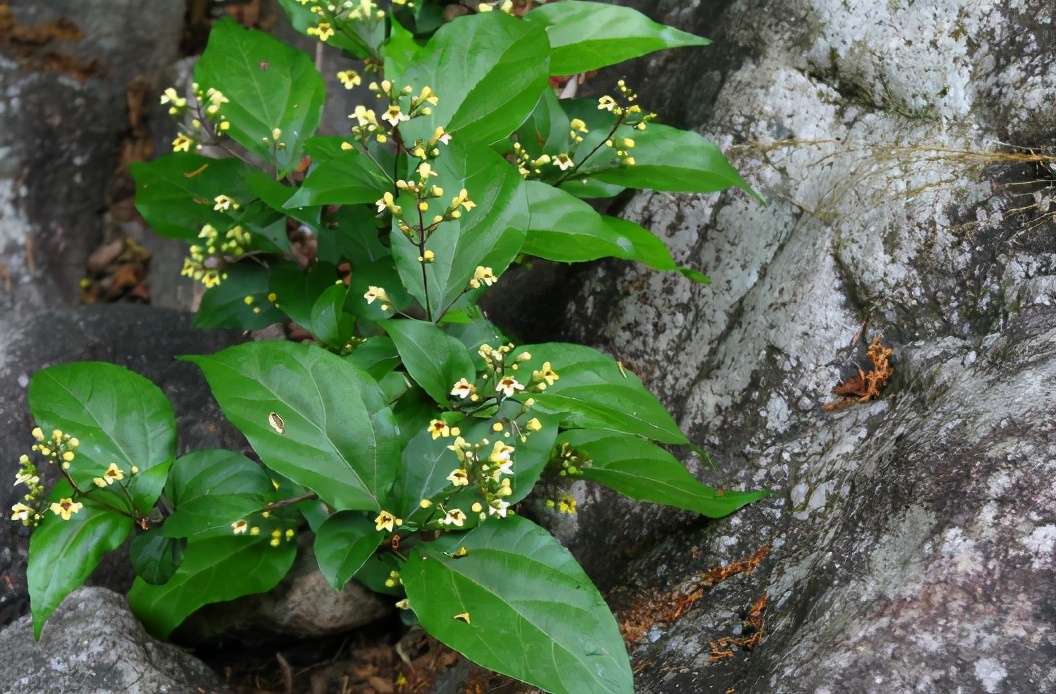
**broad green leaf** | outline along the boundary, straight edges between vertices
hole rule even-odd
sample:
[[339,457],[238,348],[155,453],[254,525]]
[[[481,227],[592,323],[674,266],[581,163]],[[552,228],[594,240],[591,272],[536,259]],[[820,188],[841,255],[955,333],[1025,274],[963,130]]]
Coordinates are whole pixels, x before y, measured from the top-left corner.
[[[379,239],[379,222],[374,208],[363,205],[347,206],[341,207],[337,212],[324,218],[322,227],[318,234],[318,260],[336,265],[349,260],[354,268],[391,256],[391,251]],[[383,231],[388,232],[388,225],[386,221]]]
[[644,131],[626,131],[636,144],[630,152],[636,161],[633,166],[615,166],[592,172],[591,177],[600,181],[632,188],[648,188],[661,191],[710,193],[736,186],[763,203],[764,199],[746,183],[714,144],[695,132],[685,131],[651,122]]
[[676,266],[663,242],[647,230],[632,222],[599,214],[594,208],[569,193],[542,182],[528,180],[525,185],[528,194],[530,218],[529,229],[522,252],[546,259],[561,262],[582,262],[607,257],[613,257],[638,261],[659,270],[672,270]]
[[575,430],[561,433],[558,443],[567,443],[592,462],[581,467],[584,478],[603,484],[633,499],[652,502],[689,510],[711,518],[719,518],[727,515],[747,504],[770,495],[765,491],[741,492],[722,492],[702,484],[676,459],[667,451],[637,436],[604,431]]
[[[546,343],[520,347],[532,355],[532,359],[520,365],[519,378],[526,386],[523,397],[534,397],[539,411],[565,414],[562,426],[566,428],[600,429],[639,435],[664,443],[683,444],[689,442],[664,407],[633,373],[620,368],[611,357],[589,347],[564,343]],[[540,391],[537,385],[542,382],[532,374],[540,369],[547,361],[559,376],[553,384]]]
[[130,543],[130,561],[137,576],[147,583],[155,585],[162,584],[169,580],[177,569],[183,557],[187,542],[185,538],[170,538],[161,533],[162,528],[153,528],[145,532],[137,534]]
[[114,462],[127,478],[133,465],[145,471],[174,457],[176,452],[176,428],[172,406],[162,391],[147,379],[123,367],[103,362],[76,362],[53,366],[33,374],[29,389],[29,404],[38,425],[46,432],[58,429],[81,441],[69,472],[82,489],[91,489],[91,479],[99,476]]
[[569,150],[570,120],[561,107],[560,101],[553,90],[545,90],[532,112],[516,132],[517,140],[533,158],[544,153],[553,156]]
[[[328,137],[314,140],[326,140],[326,150],[329,155],[314,165],[300,187],[285,203],[285,207],[292,211],[302,207],[319,205],[373,203],[381,197],[382,193],[393,188],[393,181],[372,158],[364,154],[357,148],[345,151],[340,149],[340,143],[349,142],[348,138]],[[319,148],[323,149],[323,143],[318,143]]]
[[314,546],[314,551],[322,574],[335,590],[340,590],[371,556],[385,538],[385,532],[376,530],[374,522],[359,512],[340,512],[332,515],[317,529]]
[[653,21],[636,10],[626,7],[580,0],[567,0],[540,6],[528,13],[524,19],[537,22],[546,28],[551,48],[550,74],[565,76],[596,70],[667,48],[709,45],[708,40]]
[[439,404],[447,406],[452,398],[449,394],[453,385],[463,378],[472,380],[475,376],[475,371],[470,357],[464,345],[456,339],[447,335],[434,324],[415,320],[388,320],[379,324],[393,340],[408,374]]
[[155,636],[165,639],[189,615],[204,605],[268,591],[276,585],[290,569],[296,556],[296,542],[282,541],[278,547],[269,546],[270,538],[263,536],[225,535],[188,542],[183,559],[174,575],[164,585],[151,585],[138,578],[128,593],[128,602],[134,613]]
[[244,433],[267,467],[316,493],[337,510],[378,510],[380,498],[388,492],[399,464],[396,424],[377,383],[366,374],[339,357],[312,345],[283,342],[256,342],[229,348],[215,355],[184,358],[200,365],[216,398],[228,419]]
[[[316,207],[285,207],[287,200],[297,191],[260,171],[254,171],[246,176],[246,184],[249,191],[258,197],[271,210],[282,214],[278,215],[281,225],[272,224],[266,233],[262,228],[257,233],[265,233],[281,252],[289,252],[290,246],[286,231],[286,215],[316,230],[320,225],[320,209]],[[271,232],[272,227],[277,227]]]
[[[384,75],[397,76],[405,74],[412,63],[415,55],[420,51],[421,47],[414,37],[414,33],[410,31],[394,16],[391,23],[391,31],[389,36],[382,47],[382,52],[384,56]],[[419,6],[435,7],[434,3],[419,3]],[[437,27],[431,27],[430,31]]]
[[212,26],[207,46],[195,67],[194,76],[204,92],[211,88],[219,90],[226,99],[218,112],[232,124],[226,134],[247,149],[277,163],[279,172],[285,174],[299,164],[304,142],[315,133],[321,118],[325,86],[310,57],[263,32],[246,29],[232,20],[225,18]]
[[312,308],[309,325],[309,330],[320,342],[333,349],[338,350],[347,344],[353,333],[354,321],[353,317],[342,310],[346,300],[347,288],[343,283],[333,284],[320,294]]
[[[35,638],[39,639],[42,626],[68,594],[83,584],[104,555],[122,545],[133,529],[133,519],[107,508],[96,507],[89,501],[66,522],[49,510],[45,510],[39,525],[30,536],[27,576]],[[54,487],[49,497],[52,502],[73,497],[73,489],[62,479]]]
[[435,253],[435,261],[424,265],[427,282],[423,278],[420,249],[393,224],[392,242],[395,261],[406,290],[424,306],[428,305],[431,319],[435,319],[466,290],[477,266],[491,267],[497,277],[520,252],[527,223],[526,203],[521,180],[515,169],[495,153],[481,146],[461,143],[453,139],[432,166],[438,175],[430,180],[445,191],[445,197],[432,203],[428,215],[434,215],[433,209],[443,209],[463,187],[477,207],[463,213],[461,219],[443,222],[430,237],[425,247]]
[[174,464],[165,491],[166,498],[175,510],[165,521],[162,529],[165,535],[175,537],[186,537],[230,524],[265,509],[276,497],[274,488],[261,466],[239,453],[223,450],[212,449],[192,452],[178,458]]
[[141,471],[127,478],[127,488],[131,497],[133,507],[140,516],[149,517],[165,486],[173,460],[170,459]]
[[[443,535],[439,540],[416,546],[400,573],[411,606],[423,626],[432,636],[480,665],[554,694],[633,694],[633,681],[628,656],[616,621],[601,596],[569,552],[546,531],[522,517],[516,516],[497,522],[485,522],[468,533]],[[464,547],[467,553],[461,559],[452,556]]]
[[[376,47],[380,45],[385,35],[385,21],[373,21],[361,22],[351,21],[338,24],[340,30],[327,40],[327,44],[348,52],[359,59],[377,58]],[[303,4],[297,0],[278,0],[296,30],[307,35],[307,29],[317,27],[321,21],[319,16],[311,12],[311,4]],[[316,36],[309,35],[314,41]]]
[[336,267],[319,261],[304,271],[296,262],[283,261],[273,265],[270,271],[269,292],[276,294],[275,306],[286,314],[294,322],[307,330],[311,330],[313,311],[320,296],[336,283],[339,277]]
[[[621,218],[602,215],[605,224],[619,237],[635,240],[636,248],[641,256],[638,260],[655,269],[667,271],[675,271],[692,281],[703,284],[710,284],[710,278],[701,272],[687,266],[680,266],[675,263],[666,246],[658,240],[654,243],[646,238],[645,233],[652,237],[652,233],[635,223]],[[616,241],[622,244],[624,241]]]
[[465,17],[441,27],[420,52],[402,80],[413,87],[416,95],[423,86],[430,86],[440,99],[430,115],[401,124],[401,132],[406,142],[430,138],[436,126],[443,126],[457,140],[491,144],[504,138],[517,129],[534,107],[544,90],[548,89],[548,62],[549,46],[544,28],[538,24],[521,21],[498,11]]
[[[246,330],[256,330],[283,321],[285,314],[268,301],[270,270],[256,263],[245,262],[228,266],[226,270],[228,277],[219,284],[205,291],[194,319],[195,326],[201,328],[228,328]],[[245,301],[249,296],[250,302]]]
[[467,349],[477,372],[486,370],[486,364],[478,352],[479,348],[485,343],[493,346],[509,343],[509,339],[498,327],[484,316],[483,311],[476,305],[468,308],[466,314],[470,320],[466,323],[458,322],[444,325],[445,332],[461,341]]
[[136,162],[129,167],[136,184],[136,208],[153,230],[165,237],[194,242],[205,224],[209,224],[224,232],[234,224],[227,213],[214,210],[215,197],[224,193],[236,200],[244,200],[248,193],[243,180],[247,173],[247,166],[237,158],[215,159],[191,153],[172,153],[149,162]]
[[357,346],[352,352],[343,358],[362,370],[367,372],[372,378],[380,379],[392,371],[400,362],[399,354],[391,338],[384,336],[373,336]]

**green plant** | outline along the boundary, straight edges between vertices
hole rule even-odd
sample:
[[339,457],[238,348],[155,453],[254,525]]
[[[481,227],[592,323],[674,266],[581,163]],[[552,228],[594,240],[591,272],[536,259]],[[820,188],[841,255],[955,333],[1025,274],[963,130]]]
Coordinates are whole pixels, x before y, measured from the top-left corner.
[[[631,670],[615,619],[574,559],[547,531],[515,512],[514,506],[542,483],[555,512],[575,512],[568,482],[589,479],[629,496],[721,518],[766,492],[723,493],[701,484],[660,444],[690,445],[671,417],[636,377],[608,356],[587,347],[556,343],[514,346],[480,311],[478,299],[522,254],[567,263],[616,256],[706,282],[699,272],[676,265],[663,242],[633,222],[601,215],[580,198],[612,196],[627,187],[707,193],[735,185],[754,195],[714,145],[695,134],[656,124],[621,80],[615,99],[557,99],[550,76],[583,73],[658,49],[707,43],[623,8],[574,0],[539,7],[518,17],[495,10],[442,23],[438,5],[397,4],[391,15],[370,4],[283,0],[295,26],[364,60],[373,80],[347,69],[338,75],[348,89],[367,84],[380,109],[355,108],[350,137],[318,136],[324,84],[307,55],[232,22],[218,23],[197,66],[192,99],[167,89],[161,101],[189,121],[170,154],[134,168],[138,209],[157,232],[192,244],[184,272],[208,286],[195,321],[202,327],[258,328],[288,319],[311,334],[311,342],[255,342],[188,359],[200,367],[225,415],[249,439],[261,462],[231,451],[207,450],[178,455],[172,406],[158,388],[133,372],[105,363],[72,363],[38,371],[30,385],[36,456],[62,470],[50,493],[27,455],[17,481],[28,488],[13,517],[32,526],[29,577],[35,634],[66,595],[84,581],[103,555],[130,540],[137,577],[128,601],[151,631],[164,638],[200,606],[271,589],[295,561],[297,534],[312,531],[319,568],[337,590],[351,579],[400,598],[398,605],[438,639],[485,666],[551,692],[631,692]],[[207,158],[202,146],[230,155]]]

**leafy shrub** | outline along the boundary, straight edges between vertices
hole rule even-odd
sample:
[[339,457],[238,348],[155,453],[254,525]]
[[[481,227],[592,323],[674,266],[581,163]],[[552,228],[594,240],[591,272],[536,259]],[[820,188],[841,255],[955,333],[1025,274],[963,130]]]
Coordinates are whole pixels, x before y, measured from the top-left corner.
[[477,300],[522,254],[567,263],[615,256],[706,282],[700,272],[676,265],[664,243],[637,224],[598,213],[581,198],[613,196],[626,188],[708,192],[745,184],[714,145],[694,133],[659,125],[621,80],[614,95],[596,99],[557,98],[564,79],[663,48],[706,44],[705,40],[652,22],[631,9],[571,0],[509,15],[510,6],[442,22],[438,5],[397,4],[392,15],[371,4],[284,0],[295,26],[365,62],[364,75],[349,68],[338,75],[345,87],[369,91],[378,105],[354,109],[350,136],[317,136],[326,89],[309,56],[227,20],[215,27],[187,98],[167,89],[161,101],[187,120],[171,154],[135,167],[138,209],[156,231],[191,245],[184,272],[207,286],[196,324],[254,330],[286,319],[311,334],[308,342],[255,342],[188,359],[200,367],[226,417],[248,438],[260,462],[231,451],[203,450],[178,456],[173,410],[160,389],[134,373],[106,363],[65,364],[37,372],[30,385],[35,459],[60,467],[61,480],[46,491],[34,460],[24,455],[18,480],[28,491],[12,515],[34,529],[28,570],[35,632],[106,554],[129,540],[137,580],[127,597],[150,631],[164,638],[200,606],[271,589],[292,567],[298,535],[311,531],[319,568],[336,590],[352,579],[394,597],[429,633],[482,665],[551,692],[631,692],[632,672],[615,620],[576,560],[547,532],[514,509],[543,480],[554,512],[575,513],[568,482],[592,479],[630,497],[720,518],[763,494],[723,493],[702,485],[660,444],[690,444],[661,404],[618,361],[587,347],[556,343],[514,346],[481,312]]

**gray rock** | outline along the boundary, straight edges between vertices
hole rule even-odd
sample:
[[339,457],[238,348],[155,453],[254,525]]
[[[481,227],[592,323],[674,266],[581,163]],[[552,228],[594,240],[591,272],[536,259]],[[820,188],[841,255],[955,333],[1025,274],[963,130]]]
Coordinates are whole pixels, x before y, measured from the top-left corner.
[[0,630],[0,639],[4,644],[4,656],[0,661],[0,688],[4,693],[29,692],[44,694],[108,694],[118,692],[129,694],[198,694],[227,691],[213,673],[198,660],[177,647],[159,642],[147,634],[129,610],[124,598],[104,588],[84,587],[72,594],[57,610],[44,628],[39,642],[34,641],[31,619],[27,616]]
[[[758,206],[739,192],[716,195],[641,193],[623,213],[651,228],[673,247],[677,260],[708,272],[712,285],[694,286],[679,277],[612,262],[594,268],[564,312],[571,326],[564,337],[593,344],[624,360],[670,406],[683,426],[720,463],[718,473],[689,459],[699,476],[719,488],[775,488],[777,495],[721,522],[707,523],[658,507],[639,506],[590,489],[574,525],[560,530],[598,583],[644,591],[687,589],[702,572],[770,547],[770,555],[754,573],[722,582],[677,623],[655,631],[635,652],[640,692],[1056,692],[1056,524],[1056,428],[1056,255],[1052,246],[1053,218],[1041,202],[1054,191],[1033,167],[1002,161],[1003,141],[1024,146],[1052,145],[1055,17],[1052,3],[888,2],[812,0],[684,4],[662,1],[645,8],[653,17],[715,39],[712,47],[658,55],[628,72],[646,107],[715,139],[770,203]],[[861,365],[863,343],[879,331],[895,350],[895,377],[880,400],[833,413],[821,411],[831,388]],[[709,642],[741,630],[743,614],[763,593],[769,597],[761,646],[713,661]]]

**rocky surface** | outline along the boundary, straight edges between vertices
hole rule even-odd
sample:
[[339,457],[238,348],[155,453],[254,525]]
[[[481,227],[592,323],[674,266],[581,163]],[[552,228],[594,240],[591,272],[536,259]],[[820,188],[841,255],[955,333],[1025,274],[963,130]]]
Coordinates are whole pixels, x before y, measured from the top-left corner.
[[[619,263],[602,264],[590,273],[563,312],[573,327],[564,336],[598,346],[623,360],[673,409],[684,428],[713,455],[718,472],[689,459],[702,478],[719,488],[774,488],[776,496],[715,524],[656,507],[639,507],[588,488],[575,524],[558,527],[598,583],[641,591],[691,591],[703,571],[770,549],[756,571],[720,582],[675,624],[653,628],[637,650],[640,692],[1056,692],[1056,489],[1056,309],[1052,161],[1030,162],[1032,151],[1053,154],[1053,109],[1055,9],[1043,0],[1000,3],[797,0],[639,6],[657,19],[713,38],[713,47],[660,55],[625,73],[664,121],[699,130],[718,142],[770,204],[759,206],[740,193],[703,196],[642,192],[623,211],[664,237],[683,261],[710,274],[710,287]],[[864,346],[878,333],[894,351],[895,375],[881,399],[834,412],[822,410],[833,387],[865,366]],[[746,634],[745,618],[761,596],[767,596],[761,644],[714,657],[711,641]]]
[[24,617],[0,631],[0,637],[5,645],[0,664],[0,689],[5,692],[31,692],[43,694],[105,694],[111,692],[125,692],[129,694],[199,694],[226,690],[211,671],[195,658],[177,647],[159,642],[149,636],[129,610],[124,598],[104,588],[81,588],[70,596],[55,613],[44,628],[39,642],[34,642],[31,618]]

